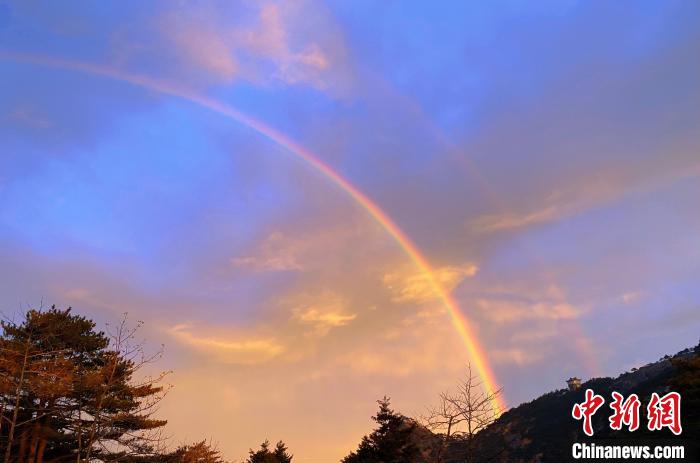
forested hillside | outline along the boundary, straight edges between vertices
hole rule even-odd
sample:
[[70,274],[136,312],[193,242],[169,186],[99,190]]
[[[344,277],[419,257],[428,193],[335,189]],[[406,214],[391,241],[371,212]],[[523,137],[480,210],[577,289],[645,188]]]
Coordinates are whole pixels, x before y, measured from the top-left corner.
[[[620,375],[616,378],[597,378],[584,382],[576,392],[565,389],[550,392],[509,410],[479,432],[471,436],[463,432],[456,432],[445,441],[445,435],[432,433],[417,419],[410,419],[392,411],[395,432],[391,437],[387,437],[387,421],[385,405],[380,401],[380,411],[375,419],[379,424],[375,432],[365,437],[357,451],[346,458],[345,462],[408,462],[455,463],[468,461],[481,462],[557,462],[570,460],[572,444],[576,442],[608,443],[612,440],[618,443],[647,444],[684,444],[689,455],[697,455],[696,443],[700,441],[700,345]],[[645,410],[652,393],[664,394],[671,390],[679,392],[682,397],[681,419],[683,428],[682,436],[675,436],[667,429],[652,432],[646,429]],[[626,396],[635,392],[641,400],[640,414],[642,425],[634,432],[610,430],[608,419],[610,412],[608,405],[613,390]],[[574,404],[583,402],[586,388],[606,398],[607,402],[593,417],[594,437],[588,437],[583,433],[581,422],[573,419],[571,413]],[[394,450],[387,458],[387,448]]]

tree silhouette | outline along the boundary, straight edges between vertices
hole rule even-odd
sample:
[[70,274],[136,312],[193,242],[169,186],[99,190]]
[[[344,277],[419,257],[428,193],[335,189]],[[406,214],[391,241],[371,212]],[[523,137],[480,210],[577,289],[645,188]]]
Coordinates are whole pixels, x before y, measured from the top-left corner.
[[393,411],[390,406],[390,399],[386,396],[378,401],[379,409],[376,415],[371,418],[377,423],[377,428],[368,435],[363,437],[358,449],[343,459],[342,463],[403,463],[410,462],[418,453],[418,449],[411,441],[411,436],[415,426],[415,422]]
[[270,450],[270,444],[268,440],[265,440],[261,445],[259,450],[256,451],[250,450],[247,463],[291,463],[293,456],[289,454],[287,446],[281,441],[277,443],[274,450]]
[[205,441],[201,441],[193,444],[181,446],[166,458],[167,463],[225,463],[221,456],[220,452],[209,443]]

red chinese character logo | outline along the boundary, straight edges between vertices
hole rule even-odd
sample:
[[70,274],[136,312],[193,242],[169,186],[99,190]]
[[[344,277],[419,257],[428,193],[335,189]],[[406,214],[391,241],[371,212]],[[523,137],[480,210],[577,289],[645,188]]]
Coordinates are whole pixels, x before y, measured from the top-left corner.
[[660,398],[657,393],[653,393],[647,408],[648,418],[648,429],[651,431],[660,430],[664,427],[668,427],[675,435],[681,434],[682,430],[680,418],[680,407],[681,397],[679,393],[675,392],[671,392]]
[[579,420],[583,418],[583,430],[586,435],[591,436],[593,435],[593,431],[591,419],[593,414],[603,405],[605,401],[603,397],[594,393],[591,389],[587,389],[585,394],[587,399],[581,404],[575,404],[572,410],[572,414],[573,418]]
[[627,426],[630,432],[637,430],[639,427],[639,410],[641,403],[637,395],[632,393],[627,399],[623,401],[624,397],[617,392],[612,392],[613,401],[610,405],[614,412],[609,418],[610,428],[616,430],[621,430],[623,424]]

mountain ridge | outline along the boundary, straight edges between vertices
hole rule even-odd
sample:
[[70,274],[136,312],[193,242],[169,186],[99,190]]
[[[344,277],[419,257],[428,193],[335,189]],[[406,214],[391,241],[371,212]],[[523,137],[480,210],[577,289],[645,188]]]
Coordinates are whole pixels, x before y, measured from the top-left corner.
[[[405,418],[414,429],[411,441],[420,450],[412,463],[514,462],[529,463],[571,461],[572,443],[593,443],[597,445],[686,445],[686,462],[699,455],[697,445],[700,440],[700,343],[697,347],[685,349],[673,355],[667,355],[656,361],[623,373],[614,378],[609,377],[593,378],[586,381],[576,390],[562,389],[549,392],[506,411],[491,424],[470,440],[463,437],[450,438],[443,452],[438,452],[444,436],[432,432],[414,420]],[[647,429],[646,407],[653,392],[663,395],[670,391],[681,393],[681,417],[683,433],[675,437],[669,430],[651,431]],[[640,426],[635,432],[610,430],[608,421],[613,390],[626,397],[634,392],[642,402],[639,410]],[[605,403],[592,418],[594,435],[590,438],[583,433],[581,421],[572,418],[571,413],[574,404],[584,402],[586,389],[591,389],[605,399]]]

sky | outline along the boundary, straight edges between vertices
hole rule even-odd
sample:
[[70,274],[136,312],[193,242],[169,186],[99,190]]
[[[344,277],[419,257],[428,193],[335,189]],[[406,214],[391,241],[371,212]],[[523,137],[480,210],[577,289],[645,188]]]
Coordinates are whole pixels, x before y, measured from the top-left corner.
[[[71,307],[103,324],[122,317],[144,321],[142,332],[149,348],[166,347],[159,369],[174,370],[168,380],[174,387],[161,407],[173,444],[211,438],[231,461],[239,459],[265,439],[286,441],[299,463],[338,461],[370,430],[377,399],[389,394],[396,409],[416,417],[475,360],[435,284],[454,301],[509,407],[565,386],[565,378],[613,375],[698,343],[700,324],[700,3],[691,1],[321,2],[298,0],[282,2],[0,2],[0,309],[6,317],[43,303]],[[381,210],[430,266],[430,276],[371,212],[347,190],[348,185]]]

